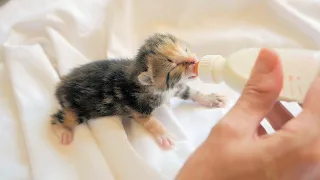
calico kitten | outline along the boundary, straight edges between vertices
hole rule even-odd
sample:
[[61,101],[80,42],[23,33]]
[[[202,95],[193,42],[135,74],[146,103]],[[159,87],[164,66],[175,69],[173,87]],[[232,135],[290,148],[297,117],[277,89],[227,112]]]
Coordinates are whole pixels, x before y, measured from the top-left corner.
[[225,105],[225,99],[221,96],[215,94],[205,95],[189,87],[185,82],[196,77],[193,71],[197,59],[184,44],[171,34],[155,34],[148,38],[138,51],[137,56],[133,59],[112,59],[96,61],[83,65],[74,69],[67,75],[61,78],[61,82],[58,85],[55,94],[62,109],[52,115],[51,122],[54,132],[59,138],[62,144],[69,144],[72,140],[75,126],[91,119],[106,116],[114,116],[116,115],[133,119],[149,131],[153,136],[161,147],[165,149],[171,148],[174,144],[173,140],[168,134],[164,126],[157,120],[152,117],[152,112],[169,98],[168,96],[173,92],[174,96],[179,97],[186,100],[189,99],[208,107],[221,107]]

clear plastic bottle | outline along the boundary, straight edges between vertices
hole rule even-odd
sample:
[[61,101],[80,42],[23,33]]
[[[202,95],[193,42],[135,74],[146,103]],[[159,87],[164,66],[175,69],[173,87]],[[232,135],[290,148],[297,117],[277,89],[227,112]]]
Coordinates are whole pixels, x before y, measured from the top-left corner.
[[[279,97],[279,100],[291,102],[292,101],[302,103],[310,85],[319,72],[320,64],[320,51],[296,49],[272,49],[279,55],[282,65],[284,78],[282,90]],[[201,80],[206,83],[218,83],[223,82],[232,89],[240,93],[244,87],[250,75],[252,67],[253,67],[261,49],[259,48],[250,48],[248,49],[244,49],[233,53],[226,59],[218,55],[209,55],[202,57],[197,66],[198,75]]]

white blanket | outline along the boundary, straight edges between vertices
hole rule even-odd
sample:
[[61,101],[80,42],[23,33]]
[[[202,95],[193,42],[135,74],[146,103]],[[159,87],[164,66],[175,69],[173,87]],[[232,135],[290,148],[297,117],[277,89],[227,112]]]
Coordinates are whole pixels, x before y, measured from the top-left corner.
[[[312,0],[297,1],[213,0],[209,1],[187,0],[138,1],[122,0],[12,0],[0,7],[0,43],[2,43],[0,60],[0,180],[85,180],[89,179],[142,180],[173,179],[189,155],[206,137],[209,131],[228,109],[204,109],[190,102],[172,99],[172,107],[162,106],[155,114],[177,138],[176,147],[173,151],[165,152],[160,150],[150,135],[142,128],[134,122],[128,124],[122,123],[118,117],[103,118],[91,121],[88,125],[82,125],[76,128],[74,143],[63,147],[49,129],[48,116],[58,108],[53,95],[55,85],[59,80],[59,76],[68,72],[71,68],[93,60],[111,57],[132,57],[145,38],[155,32],[169,32],[189,43],[192,49],[200,57],[207,54],[219,54],[225,56],[239,49],[250,47],[275,47],[320,49],[320,15],[320,2]],[[194,86],[205,92],[217,92],[228,95],[231,107],[238,95],[223,85],[202,84],[196,81]],[[295,114],[300,110],[295,103],[288,106]]]

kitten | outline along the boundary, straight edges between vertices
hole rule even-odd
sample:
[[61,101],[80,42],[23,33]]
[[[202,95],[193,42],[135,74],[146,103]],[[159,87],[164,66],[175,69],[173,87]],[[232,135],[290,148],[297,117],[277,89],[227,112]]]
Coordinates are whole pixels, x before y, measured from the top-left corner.
[[58,85],[55,94],[62,109],[52,115],[51,122],[54,132],[59,138],[62,144],[69,144],[72,140],[75,126],[91,119],[106,116],[112,116],[116,115],[133,119],[151,133],[161,147],[165,149],[170,149],[174,144],[173,140],[168,134],[164,126],[157,120],[152,117],[152,112],[167,100],[170,93],[174,92],[174,96],[185,100],[189,99],[208,107],[221,107],[225,105],[225,98],[215,94],[205,95],[189,87],[186,82],[196,77],[193,71],[197,59],[184,44],[171,34],[155,34],[148,38],[140,48],[134,59],[112,59],[96,61],[83,65],[74,69],[68,74],[61,78],[61,82]]

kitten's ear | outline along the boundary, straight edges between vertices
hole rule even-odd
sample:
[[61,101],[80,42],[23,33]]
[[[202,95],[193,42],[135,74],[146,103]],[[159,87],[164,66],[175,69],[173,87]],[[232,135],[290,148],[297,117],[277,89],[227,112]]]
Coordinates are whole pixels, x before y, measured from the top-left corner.
[[147,72],[143,72],[139,74],[138,79],[140,82],[141,83],[144,85],[151,85],[153,84],[153,80],[152,75],[151,75]]

